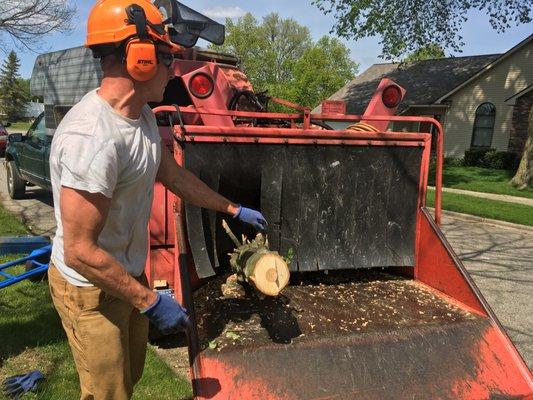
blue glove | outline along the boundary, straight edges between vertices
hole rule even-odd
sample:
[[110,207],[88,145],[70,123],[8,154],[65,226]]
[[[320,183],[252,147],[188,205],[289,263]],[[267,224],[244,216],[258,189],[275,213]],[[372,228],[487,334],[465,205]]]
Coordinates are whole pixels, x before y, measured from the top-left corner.
[[149,307],[142,311],[161,333],[165,335],[184,330],[190,325],[190,320],[184,308],[175,300],[170,296],[157,293],[157,300]]
[[6,378],[3,382],[3,389],[8,396],[14,399],[18,399],[21,395],[29,391],[35,390],[40,380],[44,379],[44,375],[38,370],[33,371],[23,375],[18,375]]
[[253,226],[256,229],[262,231],[266,230],[267,222],[262,214],[258,211],[248,208],[239,205],[239,212],[233,217],[241,222],[243,222]]

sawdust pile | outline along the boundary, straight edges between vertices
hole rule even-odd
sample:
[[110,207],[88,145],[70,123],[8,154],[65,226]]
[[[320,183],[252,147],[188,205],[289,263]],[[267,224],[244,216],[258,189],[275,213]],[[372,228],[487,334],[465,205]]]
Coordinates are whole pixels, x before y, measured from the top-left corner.
[[428,324],[448,324],[474,317],[449,303],[432,291],[418,282],[378,271],[364,270],[332,273],[326,275],[322,272],[310,275],[294,276],[290,285],[277,297],[263,297],[249,287],[244,288],[245,295],[239,298],[225,297],[220,289],[228,275],[218,276],[195,292],[195,307],[201,346],[219,351],[229,347],[245,347],[266,345],[274,343],[288,344],[300,341],[315,340],[332,336],[384,331]]

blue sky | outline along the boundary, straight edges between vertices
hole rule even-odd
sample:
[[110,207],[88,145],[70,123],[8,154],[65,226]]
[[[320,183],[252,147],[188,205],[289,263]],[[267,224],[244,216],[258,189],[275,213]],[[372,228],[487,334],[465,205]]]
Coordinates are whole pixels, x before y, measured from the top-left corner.
[[[304,1],[270,0],[253,1],[235,0],[202,0],[190,1],[182,0],[183,3],[218,20],[223,22],[225,17],[237,17],[248,11],[259,18],[272,12],[276,12],[284,18],[292,18],[309,28],[313,37],[317,39],[323,35],[327,35],[334,22],[333,16],[326,16],[311,4],[311,0]],[[461,33],[464,43],[463,52],[454,54],[455,56],[500,53],[504,52],[515,45],[533,32],[533,23],[512,28],[501,34],[497,34],[491,27],[484,13],[474,11],[469,14],[469,18]],[[78,9],[78,14],[75,19],[73,32],[69,35],[58,34],[48,36],[44,41],[43,51],[58,50],[83,44],[85,37],[86,19],[93,2],[89,1],[74,1]],[[359,73],[375,63],[384,62],[379,56],[381,52],[378,38],[368,38],[357,42],[351,41],[344,41],[351,51],[351,57],[360,64]],[[26,78],[30,78],[36,54],[17,50],[21,63],[21,75]],[[0,54],[0,61],[5,58],[5,54]]]

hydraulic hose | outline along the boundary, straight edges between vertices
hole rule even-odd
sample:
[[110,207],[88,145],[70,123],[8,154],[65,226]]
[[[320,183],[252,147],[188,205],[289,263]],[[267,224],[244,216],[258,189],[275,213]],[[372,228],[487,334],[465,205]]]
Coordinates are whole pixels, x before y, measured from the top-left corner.
[[263,112],[267,111],[266,110],[265,104],[261,103],[261,102],[258,98],[255,93],[249,90],[238,90],[233,96],[230,101],[228,105],[228,110],[236,110],[239,101],[243,96],[247,98],[250,102],[256,109],[255,111]]
[[346,130],[351,130],[361,132],[379,132],[379,130],[373,126],[369,124],[363,122],[359,122],[354,124],[347,127]]

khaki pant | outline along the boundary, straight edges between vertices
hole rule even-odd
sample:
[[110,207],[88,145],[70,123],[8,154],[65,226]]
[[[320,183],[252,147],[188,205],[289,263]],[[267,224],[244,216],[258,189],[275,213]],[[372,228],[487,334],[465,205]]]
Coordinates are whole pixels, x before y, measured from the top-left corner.
[[[138,382],[142,375],[145,359],[148,334],[148,319],[130,304],[108,294],[96,287],[78,287],[68,283],[51,262],[48,273],[50,290],[55,307],[59,314],[73,355],[80,381],[82,400],[116,400],[129,399],[132,395],[134,385]],[[146,285],[146,276],[138,279]]]

